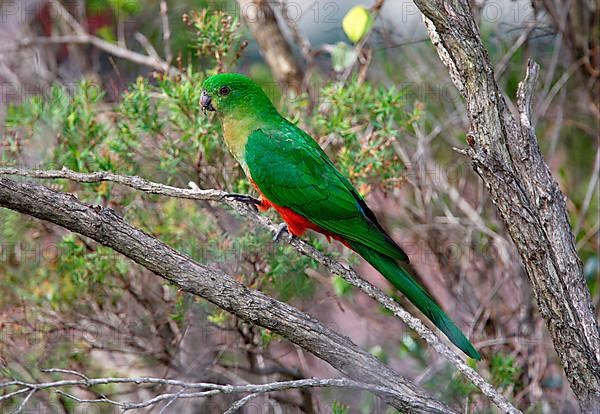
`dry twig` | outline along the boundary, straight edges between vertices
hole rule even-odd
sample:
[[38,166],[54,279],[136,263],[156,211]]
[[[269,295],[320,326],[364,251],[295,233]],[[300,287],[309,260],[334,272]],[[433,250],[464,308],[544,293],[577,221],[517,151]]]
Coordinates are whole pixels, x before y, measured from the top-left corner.
[[[79,403],[98,404],[108,404],[118,407],[124,411],[150,407],[166,401],[170,404],[179,399],[199,399],[224,394],[248,393],[249,395],[237,401],[225,412],[234,413],[252,398],[256,398],[266,393],[295,389],[331,387],[346,388],[371,392],[379,396],[396,397],[395,393],[383,386],[365,383],[342,378],[327,378],[323,379],[315,378],[274,382],[262,384],[226,385],[212,383],[196,382],[187,382],[178,380],[152,377],[117,377],[89,378],[83,374],[76,371],[60,369],[42,370],[49,373],[58,373],[75,375],[81,379],[51,381],[47,382],[30,382],[18,380],[12,380],[0,384],[0,390],[16,387],[18,390],[0,396],[0,401],[7,401],[24,394],[27,395],[13,412],[20,413],[34,394],[43,391],[53,391],[63,396]],[[96,386],[109,384],[149,385],[160,385],[181,388],[177,391],[162,393],[148,400],[137,402],[123,402],[104,397],[95,399],[83,399],[60,389],[74,386],[86,389]],[[194,392],[185,392],[192,389]]]

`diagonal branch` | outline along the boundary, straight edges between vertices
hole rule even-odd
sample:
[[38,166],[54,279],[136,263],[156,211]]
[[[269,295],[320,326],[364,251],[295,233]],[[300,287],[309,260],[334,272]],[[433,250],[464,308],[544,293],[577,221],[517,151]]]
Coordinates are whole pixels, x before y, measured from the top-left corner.
[[[382,395],[389,404],[400,410],[434,413],[455,413],[449,407],[439,401],[429,397],[425,391],[403,378],[345,337],[325,327],[314,318],[284,303],[271,298],[258,291],[247,288],[220,270],[196,262],[122,220],[113,210],[84,204],[71,195],[60,193],[32,183],[19,183],[6,178],[0,178],[0,206],[51,222],[88,237],[120,253],[187,292],[204,298],[212,303],[246,321],[269,329],[305,349],[328,363],[353,380],[387,388],[392,395]],[[251,210],[244,205],[240,205],[239,209]]]
[[78,44],[91,45],[105,52],[143,66],[146,66],[173,76],[182,74],[179,70],[157,57],[142,54],[117,45],[95,36],[84,33],[79,34],[45,37],[27,38],[17,42],[8,47],[0,49],[0,53],[7,53],[16,52],[22,49],[34,46],[41,46],[63,44]]
[[[461,372],[504,412],[511,413],[519,413],[516,408],[477,372],[465,363],[458,354],[448,346],[432,331],[417,318],[413,316],[395,301],[380,290],[363,279],[352,269],[333,259],[317,250],[309,244],[298,238],[293,238],[290,243],[301,253],[315,260],[326,267],[331,272],[340,276],[378,302],[406,323]],[[184,189],[151,182],[139,177],[118,175],[110,172],[80,173],[63,168],[62,170],[31,170],[12,168],[0,168],[0,175],[14,175],[35,178],[64,178],[85,183],[107,181],[119,183],[144,192],[188,199],[221,201],[227,204],[243,216],[273,232],[279,230],[267,217],[260,215],[254,210],[234,199],[227,198],[227,193],[217,190]]]

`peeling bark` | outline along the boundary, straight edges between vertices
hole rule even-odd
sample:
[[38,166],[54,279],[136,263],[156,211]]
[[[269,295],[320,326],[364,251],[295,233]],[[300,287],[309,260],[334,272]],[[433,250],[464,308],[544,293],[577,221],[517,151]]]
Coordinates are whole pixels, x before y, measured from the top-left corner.
[[569,224],[565,199],[544,160],[539,149],[531,119],[531,100],[538,71],[538,64],[529,61],[526,79],[520,84],[517,95],[518,118],[510,112],[495,80],[494,73],[467,1],[417,0],[432,41],[442,61],[448,69],[452,80],[464,99],[471,126],[467,139],[468,147],[467,151],[474,169],[484,182],[517,249],[534,290],[540,312],[546,323],[566,375],[583,411],[596,413],[600,408],[600,332],[575,246],[573,233]]

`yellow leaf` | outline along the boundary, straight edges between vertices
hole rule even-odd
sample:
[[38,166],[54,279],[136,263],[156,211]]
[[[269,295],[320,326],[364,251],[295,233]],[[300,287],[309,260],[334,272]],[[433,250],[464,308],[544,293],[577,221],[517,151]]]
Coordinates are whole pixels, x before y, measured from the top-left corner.
[[357,43],[371,28],[373,21],[372,17],[368,9],[361,5],[357,5],[348,11],[342,22],[342,26],[345,33],[352,42]]

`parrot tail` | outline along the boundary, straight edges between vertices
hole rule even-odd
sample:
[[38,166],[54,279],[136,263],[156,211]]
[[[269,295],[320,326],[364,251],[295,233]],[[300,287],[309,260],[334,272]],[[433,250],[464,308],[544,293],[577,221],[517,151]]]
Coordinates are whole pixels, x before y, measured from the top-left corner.
[[409,273],[405,270],[393,259],[363,244],[355,242],[347,241],[351,248],[359,254],[376,269],[396,288],[401,292],[443,332],[447,336],[449,340],[470,357],[480,361],[480,355],[471,343],[464,335],[461,331],[441,309],[427,291],[416,282]]

